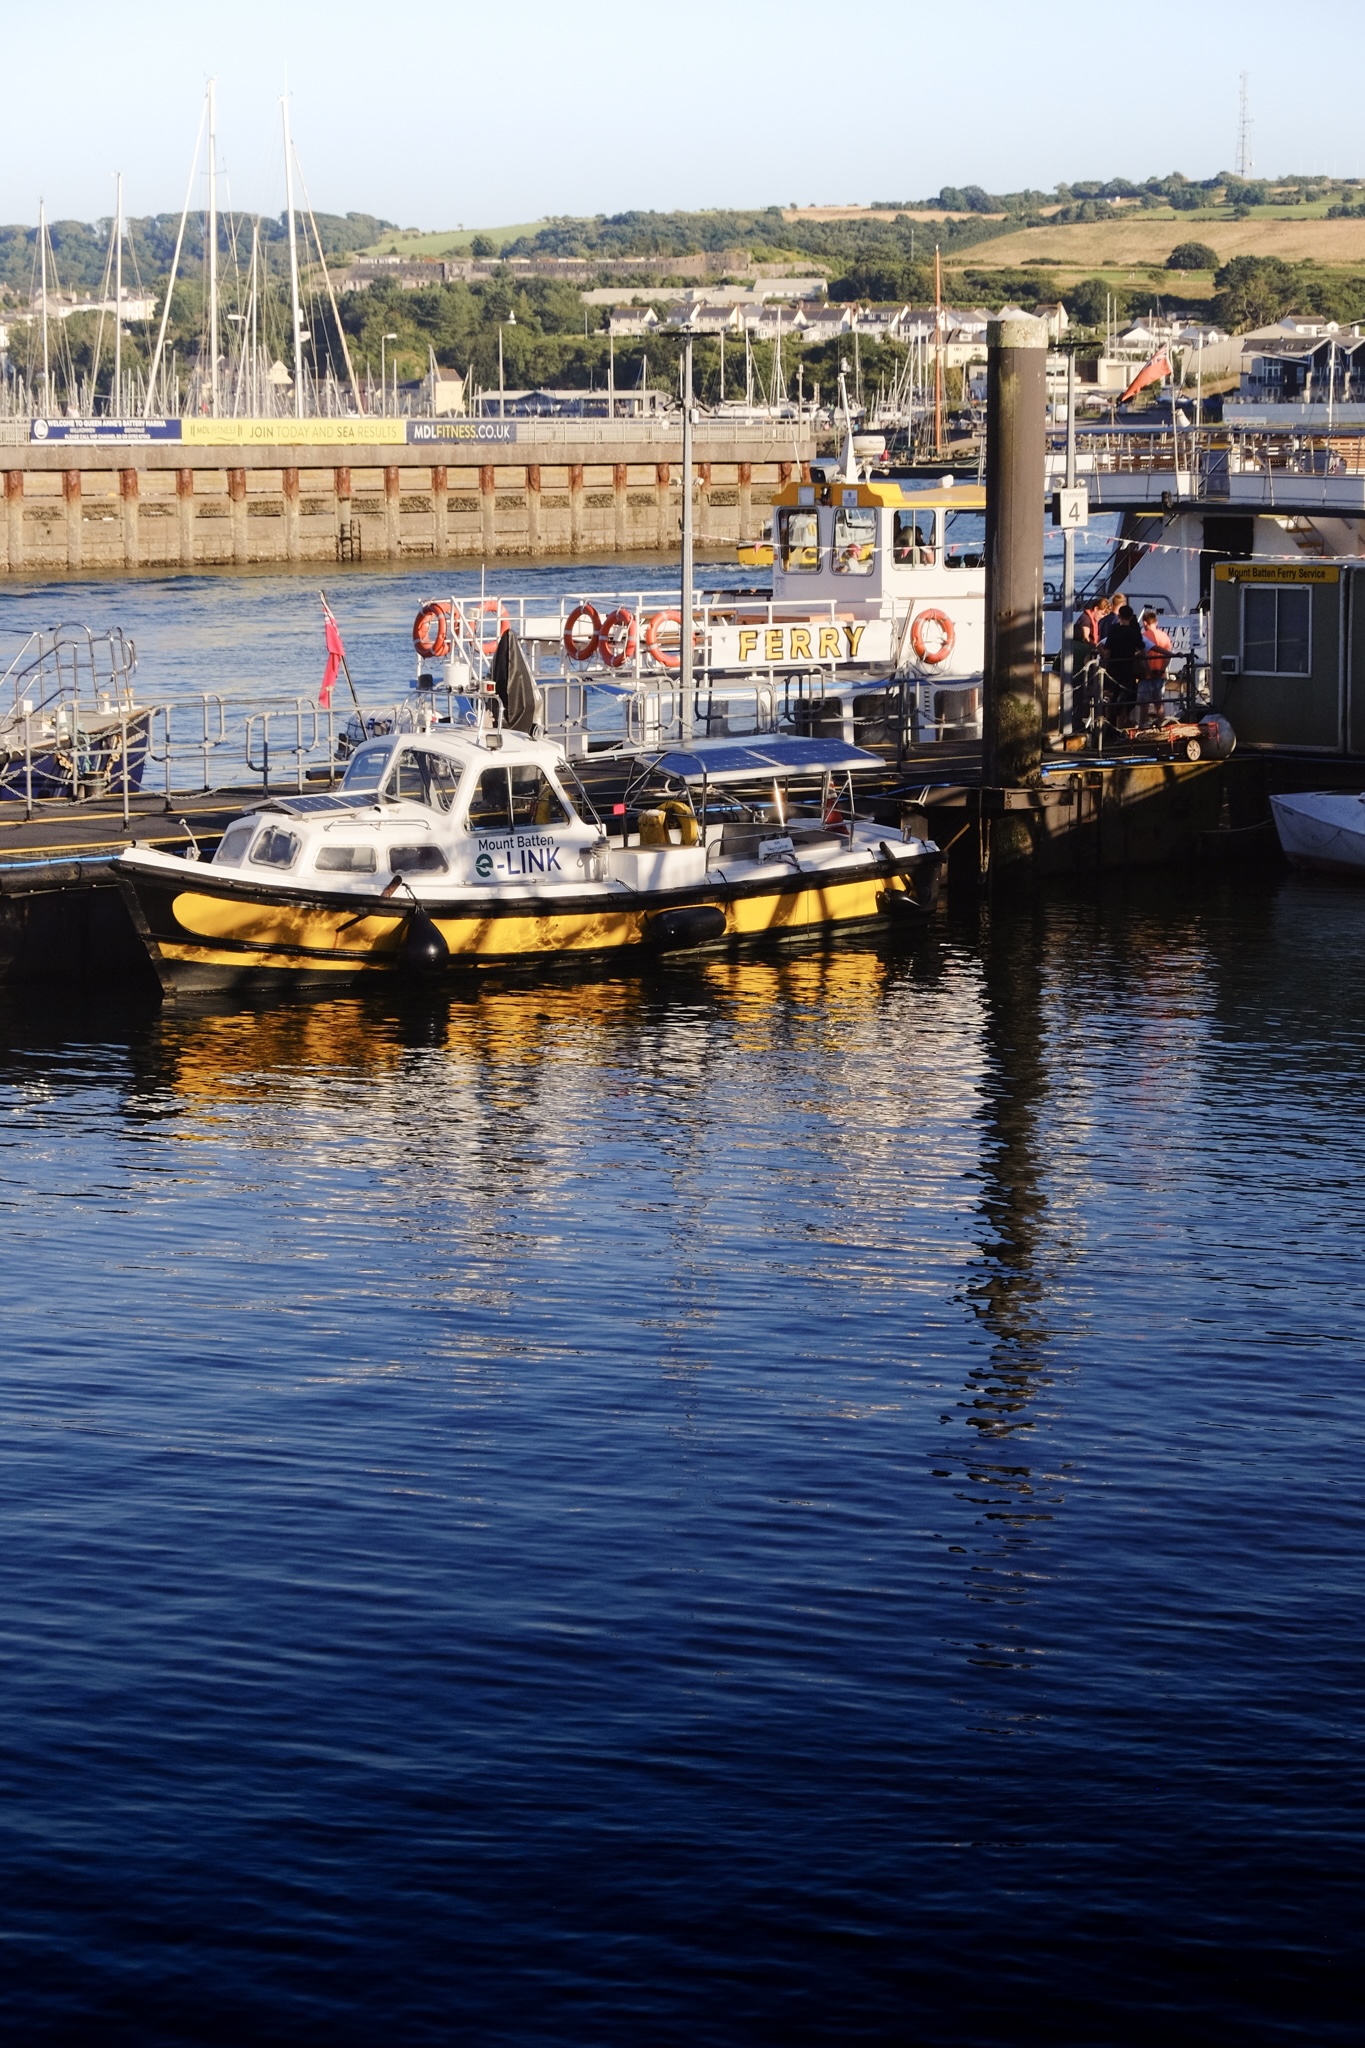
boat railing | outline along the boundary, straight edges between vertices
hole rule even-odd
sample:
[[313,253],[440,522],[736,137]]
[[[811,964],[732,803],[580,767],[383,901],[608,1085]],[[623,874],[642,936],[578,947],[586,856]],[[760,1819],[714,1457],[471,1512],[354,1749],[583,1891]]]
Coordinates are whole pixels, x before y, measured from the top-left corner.
[[62,623],[51,629],[31,632],[0,678],[0,702],[7,705],[7,716],[17,721],[28,715],[43,719],[64,710],[93,716],[133,707],[132,680],[137,661],[135,643],[117,628],[96,633],[81,625]]

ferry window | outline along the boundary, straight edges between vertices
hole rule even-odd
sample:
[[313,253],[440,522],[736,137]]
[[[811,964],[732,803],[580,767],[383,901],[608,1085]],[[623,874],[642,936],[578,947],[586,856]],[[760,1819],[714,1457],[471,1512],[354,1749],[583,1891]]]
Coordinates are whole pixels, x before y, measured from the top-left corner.
[[807,573],[817,571],[820,566],[818,512],[807,509],[783,509],[778,512],[778,532],[782,567],[786,572]]
[[931,510],[896,512],[893,545],[893,558],[896,563],[907,566],[928,566],[937,562],[934,531],[935,515]]
[[548,827],[569,823],[569,814],[550,781],[539,768],[510,769],[513,823],[519,827]]
[[389,853],[389,868],[395,874],[418,873],[444,873],[447,869],[448,863],[440,848],[430,843],[411,846],[394,846]]
[[507,771],[504,766],[486,768],[479,777],[470,800],[468,815],[468,826],[475,831],[510,830],[512,824]]
[[323,846],[318,852],[314,863],[316,870],[322,872],[371,873],[376,871],[376,856],[374,847],[369,845],[334,845]]
[[871,573],[875,561],[877,513],[874,509],[840,508],[834,514],[833,567],[836,573],[865,575]]
[[361,745],[352,758],[343,780],[343,788],[353,793],[367,793],[377,791],[391,757],[392,749],[388,744]]
[[223,836],[213,858],[215,864],[235,865],[240,863],[257,828],[255,819],[230,826]]
[[1310,592],[1305,586],[1250,586],[1243,589],[1242,667],[1248,674],[1305,675],[1310,674]]
[[300,841],[297,836],[280,828],[269,827],[257,839],[251,853],[251,862],[283,868],[291,867],[298,854]]
[[948,568],[978,568],[984,565],[985,519],[983,512],[949,512],[946,517],[945,530],[944,565]]

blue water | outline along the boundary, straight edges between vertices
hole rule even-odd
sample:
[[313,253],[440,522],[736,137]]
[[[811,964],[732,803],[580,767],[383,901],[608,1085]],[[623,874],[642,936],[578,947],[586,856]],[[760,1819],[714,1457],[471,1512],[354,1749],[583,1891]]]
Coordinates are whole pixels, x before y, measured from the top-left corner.
[[1168,877],[992,914],[958,910],[912,947],[863,944],[540,987],[488,980],[464,995],[256,1007],[0,1007],[0,1900],[0,1977],[9,2034],[24,2041],[617,2044],[1356,2040],[1365,1816],[1362,1572],[1365,892]]

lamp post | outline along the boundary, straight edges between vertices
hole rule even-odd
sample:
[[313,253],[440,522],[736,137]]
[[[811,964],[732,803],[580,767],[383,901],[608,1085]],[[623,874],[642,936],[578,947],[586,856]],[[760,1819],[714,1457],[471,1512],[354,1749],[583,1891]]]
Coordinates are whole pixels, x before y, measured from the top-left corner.
[[505,322],[499,322],[498,331],[499,399],[499,419],[505,418],[505,391],[503,345],[503,333],[504,325],[516,325],[515,309],[511,308]]
[[388,397],[386,373],[385,351],[387,342],[399,340],[397,333],[393,332],[381,335],[381,403],[385,414],[388,409]]

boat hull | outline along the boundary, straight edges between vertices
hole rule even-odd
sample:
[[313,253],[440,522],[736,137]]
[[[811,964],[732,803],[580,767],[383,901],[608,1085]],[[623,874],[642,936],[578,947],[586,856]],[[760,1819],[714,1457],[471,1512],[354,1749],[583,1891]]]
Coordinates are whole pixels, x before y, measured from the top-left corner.
[[1365,800],[1353,793],[1315,792],[1291,796],[1272,796],[1270,801],[1276,830],[1285,857],[1295,869],[1365,881]]
[[[456,975],[496,965],[550,967],[555,963],[773,943],[860,925],[913,923],[931,911],[937,899],[940,856],[929,851],[894,865],[873,858],[814,873],[776,865],[762,877],[652,893],[564,892],[552,898],[471,897],[423,898],[419,913],[432,922],[447,952],[441,974]],[[184,876],[124,864],[119,875],[133,920],[166,990],[211,991],[305,984],[339,987],[404,971],[404,936],[415,914],[413,906],[389,899],[241,886],[215,880],[212,868],[187,867]],[[708,908],[718,911],[723,922],[678,914]]]

